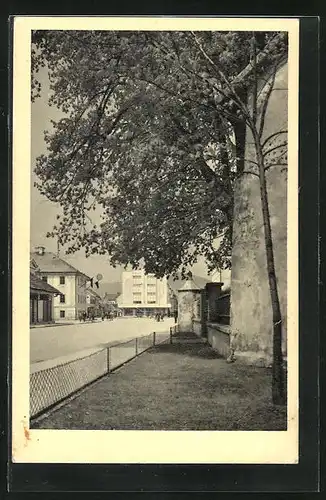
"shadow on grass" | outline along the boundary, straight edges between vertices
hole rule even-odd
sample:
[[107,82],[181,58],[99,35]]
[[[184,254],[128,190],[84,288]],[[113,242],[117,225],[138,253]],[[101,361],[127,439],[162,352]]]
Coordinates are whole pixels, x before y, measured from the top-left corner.
[[176,354],[207,359],[224,359],[221,355],[212,349],[208,344],[202,343],[193,344],[189,343],[178,343],[176,342],[172,344],[164,344],[158,345],[152,348],[148,352],[153,355],[160,354]]

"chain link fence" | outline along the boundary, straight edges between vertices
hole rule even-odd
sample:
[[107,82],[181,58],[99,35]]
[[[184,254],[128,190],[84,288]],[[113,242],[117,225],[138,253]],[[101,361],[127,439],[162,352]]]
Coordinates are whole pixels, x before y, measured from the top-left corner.
[[160,344],[169,340],[172,331],[165,333],[152,333],[148,335],[132,339],[128,341],[103,348],[89,354],[66,361],[54,360],[48,361],[49,366],[45,366],[47,362],[37,363],[31,366],[30,381],[30,417],[34,418],[53,406],[57,404],[92,382],[109,373],[154,346]]
[[137,339],[132,339],[132,340],[112,346],[108,348],[108,371],[111,371],[137,356]]

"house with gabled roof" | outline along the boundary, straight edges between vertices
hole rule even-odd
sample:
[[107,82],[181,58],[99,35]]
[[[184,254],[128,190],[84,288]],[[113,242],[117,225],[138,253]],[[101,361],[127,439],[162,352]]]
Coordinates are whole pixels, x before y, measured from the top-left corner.
[[59,295],[55,296],[53,301],[54,313],[54,320],[73,319],[78,319],[82,312],[87,311],[87,284],[90,280],[90,277],[86,275],[62,259],[57,255],[51,252],[46,252],[45,247],[39,246],[31,254],[31,259],[39,268],[38,274],[42,281],[59,290]]
[[60,294],[58,290],[42,280],[38,273],[39,273],[39,269],[34,259],[30,259],[30,321],[31,325],[41,323],[51,323],[54,319],[54,297]]

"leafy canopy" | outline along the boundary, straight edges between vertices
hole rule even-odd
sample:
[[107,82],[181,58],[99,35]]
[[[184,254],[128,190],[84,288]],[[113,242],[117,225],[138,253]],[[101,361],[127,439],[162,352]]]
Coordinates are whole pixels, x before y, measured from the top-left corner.
[[[48,105],[62,109],[63,117],[53,124],[53,131],[44,133],[48,152],[37,159],[35,171],[39,179],[37,186],[42,194],[61,205],[63,212],[49,236],[56,236],[69,253],[84,247],[87,253],[109,253],[112,265],[131,263],[135,267],[143,260],[146,272],[153,272],[158,276],[174,273],[194,263],[199,254],[204,255],[210,270],[230,266],[234,183],[238,170],[237,148],[234,131],[237,123],[246,123],[246,115],[236,102],[229,86],[225,84],[224,74],[239,96],[245,96],[253,77],[251,72],[238,79],[250,64],[253,37],[251,32],[192,32],[36,31],[33,35],[32,66],[32,99],[36,99],[41,91],[38,75],[39,68],[47,66],[51,92]],[[275,33],[255,33],[255,40],[261,53],[269,53],[259,61],[259,70],[263,71],[280,47]],[[98,227],[92,223],[91,211],[100,208],[102,221]]]

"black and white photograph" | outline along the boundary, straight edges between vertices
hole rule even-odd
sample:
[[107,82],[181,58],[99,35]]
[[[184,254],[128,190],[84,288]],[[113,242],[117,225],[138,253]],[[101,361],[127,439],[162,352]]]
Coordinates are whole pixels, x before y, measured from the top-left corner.
[[[298,78],[298,20],[207,20],[181,20],[130,21],[89,20],[89,24],[51,18],[28,21],[21,55],[16,51],[17,67],[29,70],[22,93],[14,86],[14,111],[20,133],[30,121],[25,136],[14,137],[15,198],[26,201],[16,206],[16,260],[16,275],[25,277],[29,287],[19,286],[19,301],[25,312],[13,322],[14,385],[19,393],[14,394],[13,420],[17,422],[14,449],[19,460],[39,454],[49,462],[52,445],[57,442],[56,461],[88,460],[69,444],[69,439],[83,439],[83,434],[68,431],[104,431],[85,435],[93,442],[90,463],[99,444],[112,436],[109,461],[121,462],[123,449],[118,451],[119,431],[168,431],[149,436],[165,441],[173,430],[174,440],[194,439],[192,462],[203,460],[211,438],[240,444],[242,456],[253,451],[253,461],[266,462],[297,462],[297,322],[297,202],[292,195],[297,192]],[[130,444],[128,461],[141,461],[141,433],[135,432],[136,444]],[[215,445],[222,458],[215,458],[212,448],[206,452],[207,461],[227,461],[230,448]],[[28,148],[22,148],[18,138],[28,142]],[[249,445],[255,434],[260,444]],[[24,101],[24,110],[16,108]]]

